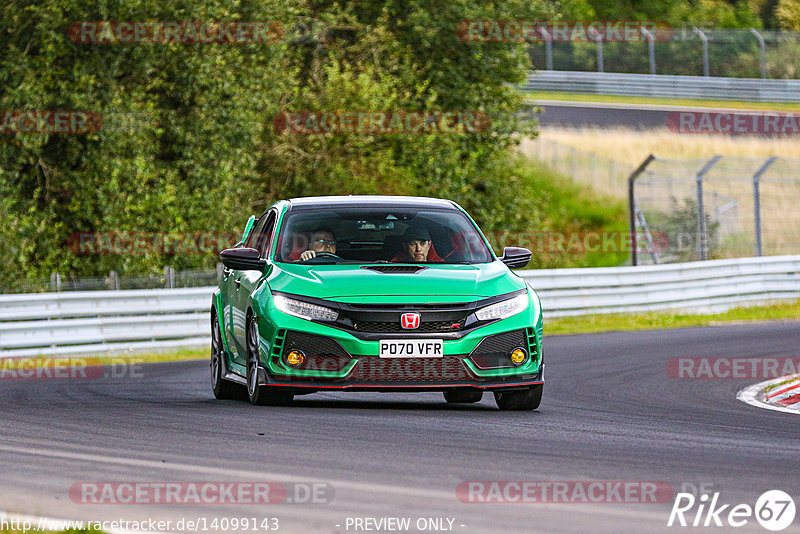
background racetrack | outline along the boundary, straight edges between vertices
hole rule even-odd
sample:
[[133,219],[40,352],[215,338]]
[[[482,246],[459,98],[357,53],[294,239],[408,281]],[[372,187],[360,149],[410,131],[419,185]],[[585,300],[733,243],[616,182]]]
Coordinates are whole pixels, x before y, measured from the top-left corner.
[[[278,517],[281,532],[345,532],[346,517],[412,517],[452,517],[455,532],[662,532],[688,529],[666,526],[672,504],[469,504],[458,501],[454,488],[466,480],[519,480],[532,481],[595,480],[666,481],[679,492],[682,484],[710,485],[724,503],[754,505],[758,495],[771,488],[786,491],[800,504],[800,421],[794,415],[758,409],[736,400],[736,391],[758,380],[677,380],[667,377],[666,360],[681,356],[799,356],[800,322],[778,322],[663,331],[627,332],[545,338],[546,384],[542,407],[534,413],[499,412],[488,393],[479,405],[446,406],[440,393],[408,394],[328,393],[297,397],[294,407],[255,407],[243,402],[213,400],[207,361],[140,365],[141,376],[87,380],[0,380],[2,433],[0,439],[0,510],[75,519],[172,519],[206,517]],[[328,504],[222,505],[91,505],[75,503],[67,494],[71,485],[84,481],[225,481],[323,482],[332,485],[335,497]],[[765,532],[753,518],[741,532]],[[800,513],[790,529],[783,532],[800,532]]]

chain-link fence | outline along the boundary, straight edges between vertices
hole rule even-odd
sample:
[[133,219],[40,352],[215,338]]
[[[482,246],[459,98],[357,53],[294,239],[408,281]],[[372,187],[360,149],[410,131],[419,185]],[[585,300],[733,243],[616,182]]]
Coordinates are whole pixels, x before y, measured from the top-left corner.
[[774,157],[762,158],[717,156],[706,159],[670,160],[654,158],[634,183],[633,196],[637,229],[651,235],[654,245],[648,248],[649,254],[641,254],[640,263],[702,260],[706,259],[793,254],[800,252],[800,209],[800,160]]
[[633,169],[631,165],[617,161],[601,154],[591,151],[582,150],[569,145],[538,136],[534,141],[526,140],[521,147],[523,153],[540,161],[559,173],[572,178],[576,182],[590,185],[595,192],[608,197],[623,199],[627,198],[626,187],[626,179]]
[[689,28],[677,28],[669,40],[655,40],[651,43],[644,39],[625,42],[552,41],[549,45],[545,42],[534,42],[528,49],[534,69],[656,74],[794,79],[800,75],[800,32],[756,30],[752,29],[708,30]]
[[[673,160],[654,158],[634,183],[634,212],[638,235],[651,242],[638,243],[638,263],[659,263],[721,258],[800,254],[800,158],[714,156],[710,158]],[[524,152],[579,183],[589,185],[598,193],[613,198],[628,197],[627,180],[634,168],[599,154],[540,137],[522,146]]]

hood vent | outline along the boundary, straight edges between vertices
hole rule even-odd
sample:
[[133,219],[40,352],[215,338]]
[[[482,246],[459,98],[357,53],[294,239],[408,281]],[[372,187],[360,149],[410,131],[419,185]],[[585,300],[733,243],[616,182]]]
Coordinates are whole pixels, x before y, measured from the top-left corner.
[[365,269],[372,270],[383,273],[406,274],[413,274],[428,268],[424,266],[406,265],[371,265],[369,266],[363,266],[360,268]]

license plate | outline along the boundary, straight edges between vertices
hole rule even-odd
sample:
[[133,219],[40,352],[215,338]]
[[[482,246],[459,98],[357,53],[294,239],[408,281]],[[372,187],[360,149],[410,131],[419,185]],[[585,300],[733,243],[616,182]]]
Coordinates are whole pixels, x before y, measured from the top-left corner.
[[380,358],[443,358],[443,340],[439,339],[416,339],[414,340],[380,340],[379,343],[380,348],[379,353]]

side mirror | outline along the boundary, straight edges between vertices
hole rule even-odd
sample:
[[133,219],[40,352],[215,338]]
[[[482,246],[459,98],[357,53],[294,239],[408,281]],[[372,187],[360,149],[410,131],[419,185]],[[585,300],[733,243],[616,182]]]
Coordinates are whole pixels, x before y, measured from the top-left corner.
[[250,248],[231,248],[221,251],[220,256],[223,264],[230,269],[239,270],[254,270],[263,271],[266,264],[266,260],[261,258],[258,250]]
[[514,269],[523,268],[528,265],[532,256],[532,252],[526,248],[512,247],[504,247],[503,256],[499,259],[510,268]]
[[243,244],[248,238],[250,233],[255,225],[258,221],[254,215],[251,215],[248,220],[245,227],[241,240],[238,244]]

